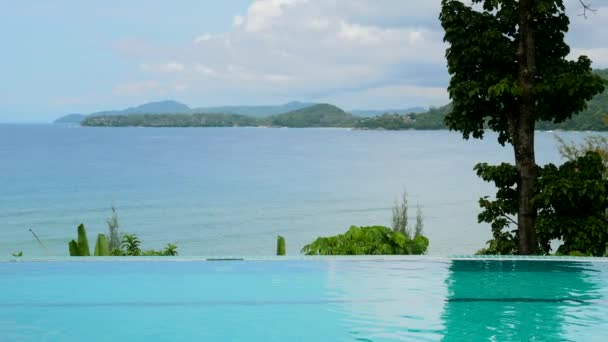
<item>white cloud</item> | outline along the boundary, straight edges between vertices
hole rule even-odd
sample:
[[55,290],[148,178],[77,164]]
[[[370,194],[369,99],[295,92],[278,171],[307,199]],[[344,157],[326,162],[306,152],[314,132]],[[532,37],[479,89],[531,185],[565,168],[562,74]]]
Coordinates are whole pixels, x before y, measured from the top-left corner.
[[242,26],[244,22],[244,17],[240,15],[235,15],[233,19],[233,26],[238,27]]
[[167,72],[179,72],[184,71],[184,65],[180,63],[174,61],[170,61],[170,62],[160,66],[160,70]]
[[201,43],[213,39],[213,35],[206,33],[204,34],[199,36],[194,39],[195,43]]
[[188,84],[175,84],[173,87],[173,89],[177,92],[182,92],[188,90],[190,88]]
[[[448,101],[446,90],[448,78],[444,56],[446,47],[443,41],[443,31],[439,24],[440,0],[418,1],[390,0],[254,0],[243,15],[235,15],[230,29],[225,32],[195,36],[189,45],[157,46],[153,49],[148,45],[138,41],[132,48],[124,44],[120,47],[129,51],[129,57],[137,56],[141,63],[142,79],[154,78],[165,84],[187,84],[185,91],[196,101],[200,101],[200,94],[214,94],[205,98],[233,102],[266,102],[288,99],[335,101],[352,108],[354,104],[363,107],[391,106],[438,105]],[[589,55],[595,62],[595,66],[608,66],[607,47],[608,28],[603,25],[608,19],[608,8],[601,8],[597,15],[585,20],[576,15],[576,0],[566,0],[572,23],[568,38],[574,47],[573,53]],[[167,92],[177,91],[175,87],[160,87]],[[148,85],[149,92],[159,92],[155,87]],[[601,7],[603,2],[594,0],[596,7]],[[147,87],[140,84],[141,92]]]
[[592,66],[595,68],[608,68],[608,48],[602,48],[573,49],[569,57],[572,58],[578,58],[578,56],[584,55],[590,58],[593,62]]
[[203,75],[210,76],[216,74],[216,72],[212,69],[201,64],[197,64],[194,66],[194,70],[199,73]]
[[322,101],[335,103],[349,109],[376,109],[399,108],[418,106],[440,106],[446,104],[449,100],[446,87],[442,87],[403,85],[390,85],[388,86],[383,86],[366,88],[359,90],[341,92],[325,98],[321,98]]
[[155,72],[174,73],[183,72],[186,68],[184,64],[174,61],[170,61],[165,63],[155,64],[144,63],[140,64],[141,69],[147,71]]

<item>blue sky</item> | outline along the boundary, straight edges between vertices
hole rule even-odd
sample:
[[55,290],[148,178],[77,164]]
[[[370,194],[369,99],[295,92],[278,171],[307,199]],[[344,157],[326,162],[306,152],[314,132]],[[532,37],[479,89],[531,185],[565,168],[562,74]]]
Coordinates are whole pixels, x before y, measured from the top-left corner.
[[[280,103],[293,100],[331,102],[346,108],[387,108],[438,105],[448,102],[445,89],[448,79],[443,56],[445,48],[437,18],[440,1],[386,0],[181,0],[169,1],[147,0],[100,0],[10,1],[0,1],[0,76],[0,122],[48,122],[65,113],[86,113],[108,109],[118,109],[156,100],[173,99],[195,106]],[[576,15],[579,10],[576,0],[567,0],[572,23],[568,39],[575,53],[589,54],[597,67],[608,67],[608,0],[592,0],[599,12],[587,20]]]

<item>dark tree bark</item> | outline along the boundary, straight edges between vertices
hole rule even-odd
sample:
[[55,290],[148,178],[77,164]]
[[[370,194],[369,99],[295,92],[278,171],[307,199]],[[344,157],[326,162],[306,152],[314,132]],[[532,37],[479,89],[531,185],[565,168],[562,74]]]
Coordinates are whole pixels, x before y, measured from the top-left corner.
[[518,81],[522,91],[520,100],[519,115],[512,116],[509,120],[510,129],[512,134],[516,166],[519,174],[518,184],[519,202],[518,222],[519,244],[519,252],[523,255],[535,254],[537,246],[535,226],[536,216],[536,211],[531,202],[535,191],[536,173],[536,167],[534,149],[534,134],[536,114],[535,84],[536,68],[536,35],[532,20],[535,0],[519,0],[519,13],[520,39],[517,54],[519,65]]

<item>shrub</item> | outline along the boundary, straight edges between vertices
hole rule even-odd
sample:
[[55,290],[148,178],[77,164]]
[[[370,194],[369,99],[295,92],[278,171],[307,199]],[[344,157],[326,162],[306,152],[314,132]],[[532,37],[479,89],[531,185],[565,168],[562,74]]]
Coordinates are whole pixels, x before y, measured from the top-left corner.
[[419,234],[413,240],[400,231],[395,231],[390,228],[382,226],[358,227],[352,225],[346,233],[327,237],[320,237],[302,248],[301,253],[308,255],[399,255],[424,254],[429,246],[429,239]]

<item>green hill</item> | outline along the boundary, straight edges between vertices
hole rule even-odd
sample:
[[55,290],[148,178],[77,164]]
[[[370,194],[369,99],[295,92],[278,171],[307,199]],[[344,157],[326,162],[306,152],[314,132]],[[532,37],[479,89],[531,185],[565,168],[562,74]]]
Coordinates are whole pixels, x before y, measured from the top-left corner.
[[258,121],[254,118],[246,116],[233,114],[217,114],[138,114],[116,115],[91,116],[86,118],[82,123],[83,126],[110,127],[245,127],[258,126]]
[[423,130],[431,130],[448,129],[444,122],[445,115],[451,110],[451,105],[447,105],[439,108],[431,107],[428,111],[421,113],[411,113],[407,114],[389,113],[378,116],[367,118],[362,118],[356,123],[355,127],[361,129],[375,129],[398,130],[412,129]]
[[278,114],[285,113],[315,105],[315,103],[308,103],[295,101],[280,105],[252,106],[230,106],[208,107],[191,108],[185,104],[175,101],[168,100],[146,103],[141,105],[120,110],[112,110],[96,112],[88,115],[80,114],[70,114],[59,118],[53,122],[59,124],[79,124],[88,117],[99,116],[114,116],[118,115],[143,114],[224,114],[228,113],[256,117],[267,117]]
[[87,116],[83,114],[69,114],[55,120],[53,123],[58,124],[70,124],[77,125],[81,123]]
[[315,103],[309,103],[294,101],[281,105],[244,106],[230,106],[208,107],[200,107],[191,110],[191,113],[228,113],[258,117],[266,117],[301,109],[315,105]]
[[[582,112],[575,115],[570,119],[562,123],[544,122],[537,122],[536,127],[540,130],[565,130],[588,131],[608,131],[608,69],[602,69],[594,71],[599,75],[607,80],[607,85],[606,90],[602,93],[597,95],[588,102],[587,109]],[[429,109],[427,112],[416,114],[414,123],[408,128],[419,129],[448,129],[444,122],[445,117],[451,109],[451,104],[442,107]]]
[[337,107],[329,104],[320,104],[278,115],[272,116],[266,120],[264,122],[271,126],[286,127],[291,127],[295,128],[302,127],[354,127],[357,121],[357,118]]
[[352,114],[359,117],[370,117],[381,116],[385,114],[398,114],[403,115],[411,113],[421,113],[426,111],[426,109],[422,107],[409,107],[411,108],[399,109],[383,109],[379,110],[373,109],[375,110],[365,109],[356,109],[349,111]]

